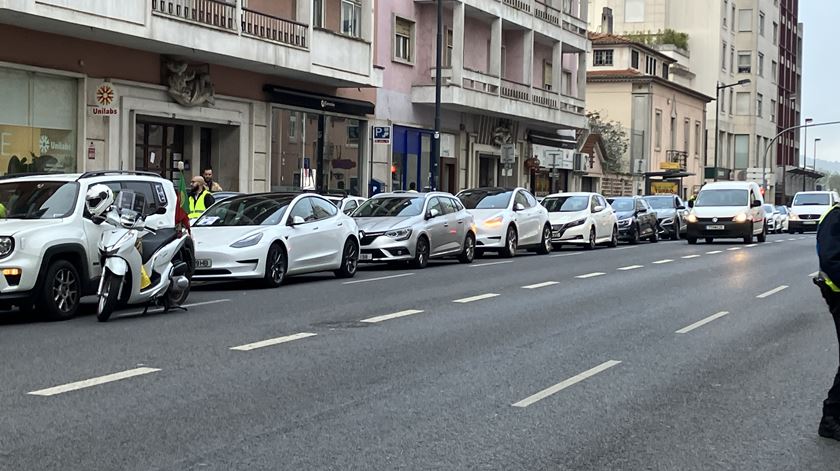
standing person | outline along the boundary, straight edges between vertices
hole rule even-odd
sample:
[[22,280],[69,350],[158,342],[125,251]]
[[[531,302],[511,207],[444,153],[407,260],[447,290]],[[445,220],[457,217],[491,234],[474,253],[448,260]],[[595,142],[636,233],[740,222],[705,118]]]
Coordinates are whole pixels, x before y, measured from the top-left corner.
[[208,168],[203,171],[203,178],[206,186],[209,192],[214,193],[223,191],[223,189],[218,183],[213,180],[213,170],[210,168]]
[[191,182],[191,190],[188,197],[190,210],[189,217],[191,219],[197,219],[208,207],[212,206],[215,201],[213,196],[207,189],[204,178],[201,176],[194,176]]
[[[818,277],[814,278],[814,282],[819,288],[832,316],[839,345],[840,343],[840,284],[840,229],[840,206],[834,205],[821,218],[817,231],[817,250],[820,271]],[[818,431],[820,436],[840,440],[840,368],[838,368],[834,381],[823,404],[823,412]]]

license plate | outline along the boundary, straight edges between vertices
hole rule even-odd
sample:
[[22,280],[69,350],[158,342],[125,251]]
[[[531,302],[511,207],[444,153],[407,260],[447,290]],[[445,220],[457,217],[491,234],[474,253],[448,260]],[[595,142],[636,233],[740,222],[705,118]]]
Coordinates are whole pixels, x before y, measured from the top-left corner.
[[807,225],[812,225],[816,224],[816,221],[804,221],[804,224]]
[[371,259],[373,258],[372,254],[368,253],[361,253],[360,256],[360,260],[365,261],[373,260]]
[[706,228],[706,230],[724,230],[726,226],[722,225],[707,225]]
[[212,266],[212,260],[210,259],[199,259],[197,260],[196,261],[196,268],[211,268]]

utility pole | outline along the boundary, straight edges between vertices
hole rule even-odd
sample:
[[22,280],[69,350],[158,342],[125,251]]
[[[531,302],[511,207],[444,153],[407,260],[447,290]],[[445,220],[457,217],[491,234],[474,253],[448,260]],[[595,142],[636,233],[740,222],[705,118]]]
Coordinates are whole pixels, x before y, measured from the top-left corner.
[[[751,83],[751,79],[743,79],[737,82],[725,85],[718,82],[716,86],[715,134],[714,163],[714,181],[718,181],[718,159],[719,137],[719,114],[720,116],[719,105],[721,90],[732,87],[741,85],[742,86]],[[731,102],[730,107],[734,105]]]
[[[805,174],[807,167],[807,145],[808,141],[807,136],[807,126],[804,129],[804,140],[803,151],[804,153],[802,165],[803,175],[803,186],[802,191],[806,191],[807,178]],[[814,121],[812,118],[806,118],[805,121],[806,126]]]
[[435,79],[435,112],[434,133],[432,142],[429,183],[430,190],[434,191],[437,189],[436,184],[440,154],[441,109],[441,85],[442,65],[443,21],[442,22],[443,9],[442,0],[436,0],[437,20],[436,48]]

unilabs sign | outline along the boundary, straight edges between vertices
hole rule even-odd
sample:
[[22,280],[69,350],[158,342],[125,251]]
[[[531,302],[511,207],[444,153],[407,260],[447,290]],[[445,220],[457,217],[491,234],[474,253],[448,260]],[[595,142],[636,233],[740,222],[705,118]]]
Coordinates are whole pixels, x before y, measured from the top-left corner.
[[117,107],[113,106],[118,100],[117,92],[111,83],[107,82],[102,82],[97,88],[95,95],[96,105],[90,108],[90,112],[92,116],[115,116],[119,115],[119,111]]

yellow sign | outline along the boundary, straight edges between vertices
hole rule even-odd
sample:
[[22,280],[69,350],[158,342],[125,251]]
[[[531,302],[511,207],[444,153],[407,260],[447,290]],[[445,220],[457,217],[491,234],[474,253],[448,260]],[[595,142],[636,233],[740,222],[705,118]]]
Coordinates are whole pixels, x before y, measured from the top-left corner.
[[21,126],[0,125],[0,175],[30,172],[59,171],[60,172],[75,171],[76,165],[75,133],[70,130],[63,130]]
[[676,182],[666,181],[652,181],[650,184],[651,194],[676,194],[678,191],[678,185]]
[[681,168],[680,163],[676,162],[661,162],[658,167],[662,170],[680,170]]

